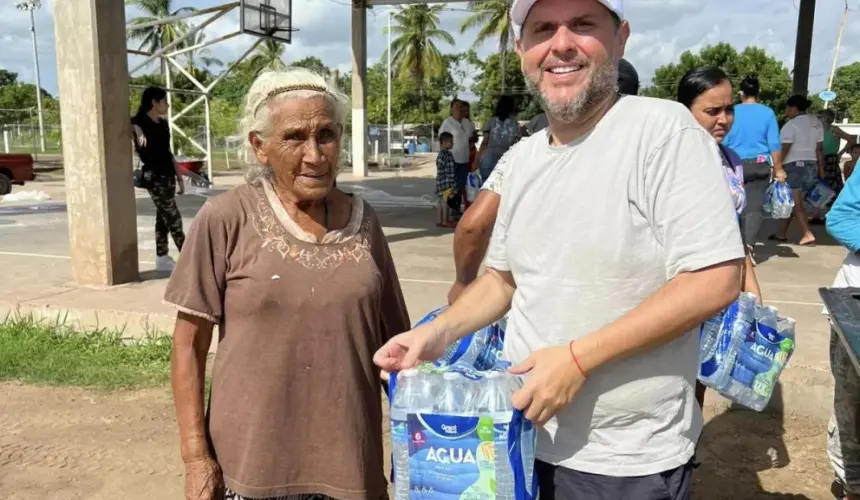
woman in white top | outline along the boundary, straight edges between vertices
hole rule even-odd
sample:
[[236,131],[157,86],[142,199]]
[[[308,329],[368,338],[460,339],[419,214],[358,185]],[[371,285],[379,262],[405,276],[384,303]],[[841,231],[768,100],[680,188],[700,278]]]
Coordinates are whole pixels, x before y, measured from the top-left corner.
[[781,134],[782,151],[786,180],[794,194],[795,203],[793,217],[781,222],[778,233],[769,237],[772,241],[787,242],[786,235],[792,219],[796,219],[804,232],[798,244],[806,246],[813,246],[816,240],[811,230],[804,207],[804,194],[820,177],[824,177],[824,157],[823,150],[824,128],[817,116],[806,114],[811,103],[805,96],[795,95],[788,99],[786,115],[790,120],[782,127]]
[[480,174],[482,179],[487,179],[504,153],[522,137],[520,127],[514,116],[516,103],[512,95],[502,95],[498,100],[494,112],[494,116],[489,119],[484,129],[484,139],[477,154],[476,161],[479,167]]

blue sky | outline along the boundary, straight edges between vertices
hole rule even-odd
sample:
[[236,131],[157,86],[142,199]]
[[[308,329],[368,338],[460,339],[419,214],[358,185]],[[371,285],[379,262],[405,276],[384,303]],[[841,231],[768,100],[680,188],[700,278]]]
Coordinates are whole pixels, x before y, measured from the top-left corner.
[[[675,60],[686,49],[696,49],[721,41],[727,41],[738,47],[753,44],[763,47],[791,68],[794,50],[798,0],[626,0],[625,7],[633,30],[626,56],[637,67],[644,82],[650,80],[656,67]],[[350,69],[350,29],[351,11],[348,0],[293,0],[294,26],[299,29],[287,50],[285,59],[290,62],[313,54],[329,65],[345,71]],[[0,8],[0,67],[17,72],[23,81],[32,81],[34,77],[29,25],[26,14],[15,10],[14,1],[6,1]],[[825,87],[832,62],[843,0],[818,0],[817,5],[810,87],[815,92]],[[53,26],[52,3],[59,0],[43,0],[43,8],[36,13],[43,85],[49,92],[56,93],[56,68]],[[848,0],[851,8],[839,58],[840,65],[860,60],[860,0]],[[453,52],[470,48],[475,32],[459,33],[460,22],[467,16],[464,3],[450,3],[441,17],[443,27],[455,35],[456,46],[440,46],[444,52]],[[387,44],[383,29],[387,22],[386,7],[377,7],[368,12],[368,49],[369,65],[378,60]],[[249,36],[244,35],[212,47],[213,56],[229,61],[241,54],[253,42]],[[238,29],[238,11],[206,28],[210,39]],[[174,0],[175,6],[207,7],[223,3],[215,0]],[[479,48],[479,53],[488,55],[495,47],[491,42]],[[127,8],[128,20],[139,14],[133,8]]]

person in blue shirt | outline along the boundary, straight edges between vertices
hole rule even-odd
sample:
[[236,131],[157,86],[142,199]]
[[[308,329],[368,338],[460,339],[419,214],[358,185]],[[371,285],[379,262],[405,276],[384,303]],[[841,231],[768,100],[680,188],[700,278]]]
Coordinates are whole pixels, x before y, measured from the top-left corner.
[[740,84],[740,95],[741,103],[734,107],[735,119],[733,127],[724,140],[724,145],[737,153],[743,161],[744,183],[747,203],[742,216],[742,229],[745,243],[752,257],[763,219],[762,208],[766,189],[772,177],[784,182],[787,174],[783,171],[780,135],[775,113],[767,106],[759,103],[760,85],[756,75],[748,74]]
[[[831,489],[841,499],[860,500],[860,414],[860,377],[845,346],[831,327],[830,350],[831,371],[834,378],[834,406],[828,429],[827,453],[836,477]],[[847,249],[848,253],[833,282],[833,287],[860,287],[860,219],[860,176],[850,176],[826,218],[827,232],[840,244]]]

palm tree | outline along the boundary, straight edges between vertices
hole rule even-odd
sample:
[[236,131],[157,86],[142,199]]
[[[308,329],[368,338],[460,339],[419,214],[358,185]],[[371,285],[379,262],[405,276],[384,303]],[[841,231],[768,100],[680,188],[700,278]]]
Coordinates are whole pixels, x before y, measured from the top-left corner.
[[259,45],[248,61],[249,67],[253,68],[255,73],[259,73],[265,70],[282,71],[287,67],[282,58],[285,51],[285,45],[277,40],[267,39]]
[[[205,68],[212,66],[222,67],[225,63],[217,58],[211,56],[211,51],[205,47],[192,49],[184,54],[186,61],[186,65],[189,70],[193,70],[197,66],[196,61],[200,60]],[[206,34],[202,31],[198,31],[182,44],[183,48],[192,47],[204,43],[206,39]]]
[[419,4],[401,8],[393,15],[392,32],[396,37],[391,44],[393,70],[402,78],[410,78],[418,84],[422,114],[422,120],[426,122],[426,109],[424,99],[424,90],[430,79],[442,76],[445,70],[445,63],[436,43],[443,42],[453,46],[455,41],[451,34],[439,28],[439,13],[444,9],[444,5],[433,5]]
[[498,45],[501,56],[502,88],[504,93],[505,79],[506,56],[511,46],[512,36],[509,16],[512,0],[482,0],[469,3],[469,9],[472,13],[463,22],[460,29],[461,34],[470,29],[478,27],[479,31],[472,47],[476,48],[491,38],[498,37]]
[[[149,23],[196,10],[192,7],[184,7],[173,10],[173,0],[126,0],[126,4],[134,6],[146,14],[131,20],[127,33],[127,39],[135,41],[140,41],[139,50],[154,53],[178,39],[185,33],[187,26],[183,21],[165,23],[136,29],[135,25]],[[162,60],[161,65],[162,74],[165,75],[167,70],[166,61]]]

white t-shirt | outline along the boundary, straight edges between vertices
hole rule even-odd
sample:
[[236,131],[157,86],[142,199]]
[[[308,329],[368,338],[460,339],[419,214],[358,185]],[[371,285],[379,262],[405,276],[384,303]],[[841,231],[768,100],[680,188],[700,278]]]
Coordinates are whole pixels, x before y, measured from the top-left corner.
[[798,161],[817,161],[817,156],[816,152],[818,143],[822,143],[824,131],[821,121],[815,116],[806,114],[795,117],[784,125],[781,131],[781,142],[784,144],[792,144],[788,154],[784,160],[785,163],[790,163]]
[[448,132],[452,134],[453,138],[453,146],[451,150],[454,157],[455,162],[460,163],[468,163],[469,157],[469,139],[474,129],[474,125],[468,120],[458,121],[449,115],[443,122],[438,133]]
[[501,195],[504,177],[505,171],[507,167],[507,160],[508,156],[506,152],[499,160],[491,173],[484,182],[481,187],[481,190],[489,191]]
[[[679,274],[744,257],[737,218],[715,142],[682,105],[664,99],[624,96],[588,135],[565,146],[550,147],[545,131],[519,142],[507,153],[500,207],[487,255],[486,266],[511,272],[517,285],[509,315],[504,349],[505,357],[516,364],[538,349],[565,344],[594,332],[634,308]],[[692,331],[666,345],[594,370],[571,404],[559,412],[539,434],[537,456],[541,460],[583,472],[614,476],[643,476],[669,470],[689,462],[702,428],[702,416],[694,395],[698,355],[698,335]]]

